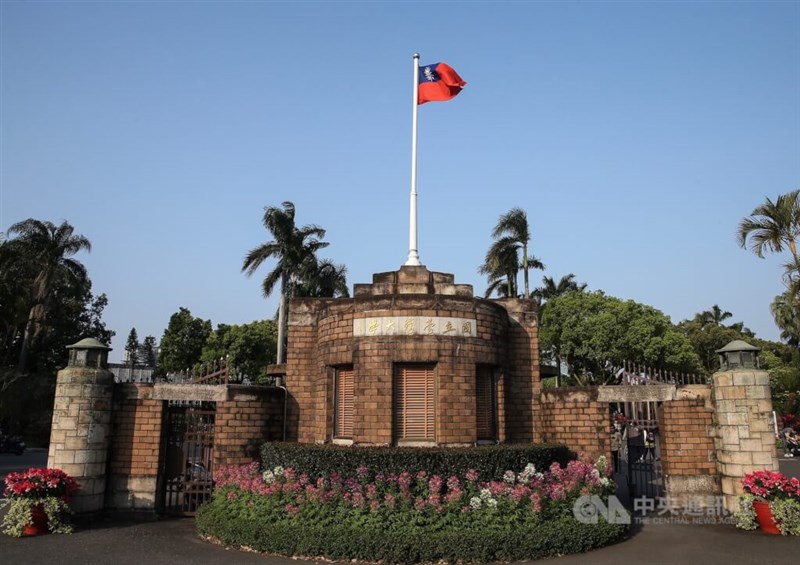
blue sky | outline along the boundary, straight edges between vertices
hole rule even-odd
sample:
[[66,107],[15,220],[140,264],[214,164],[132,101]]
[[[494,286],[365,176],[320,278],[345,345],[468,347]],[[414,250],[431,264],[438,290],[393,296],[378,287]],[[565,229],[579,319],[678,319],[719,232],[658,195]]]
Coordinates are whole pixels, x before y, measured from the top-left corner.
[[677,322],[717,303],[765,339],[778,339],[768,304],[781,290],[781,257],[760,260],[736,244],[737,223],[765,200],[800,187],[800,2],[35,2],[2,1],[0,13],[0,232],[25,217],[69,222],[93,243],[92,253],[80,255],[98,292],[110,297],[104,320],[117,332],[112,359],[120,358],[129,329],[160,339],[171,315],[181,306],[214,323],[243,323],[274,316],[278,295],[263,299],[259,285],[272,264],[250,280],[239,271],[246,251],[271,238],[261,223],[264,207],[288,200],[296,204],[298,224],[321,224],[331,244],[323,255],[347,266],[349,284],[371,281],[372,273],[400,268],[408,253],[412,53],[420,52],[422,64],[446,60],[469,84],[452,102],[424,104],[419,111],[419,242],[421,262],[431,270],[448,272],[483,296],[486,281],[478,274],[497,216],[518,205],[527,211],[533,232],[532,249],[555,278],[571,272],[591,289],[653,305]]

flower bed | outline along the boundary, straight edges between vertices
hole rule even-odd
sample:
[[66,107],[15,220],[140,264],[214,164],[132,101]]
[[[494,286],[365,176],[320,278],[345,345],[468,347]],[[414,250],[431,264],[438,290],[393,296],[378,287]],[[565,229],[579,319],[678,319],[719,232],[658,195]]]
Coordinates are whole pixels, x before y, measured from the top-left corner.
[[199,533],[219,539],[224,544],[277,554],[404,563],[439,561],[489,561],[531,559],[589,550],[619,540],[628,530],[627,524],[609,524],[601,516],[594,525],[577,520],[573,510],[579,497],[597,495],[606,500],[615,487],[607,475],[605,458],[594,464],[573,460],[563,468],[556,463],[542,473],[530,464],[519,473],[507,471],[501,480],[482,481],[474,469],[461,476],[430,475],[426,472],[390,474],[371,471],[362,465],[351,478],[333,473],[316,479],[279,466],[262,473],[256,463],[238,467],[224,467],[215,472],[216,489],[211,501],[199,509],[196,520]]

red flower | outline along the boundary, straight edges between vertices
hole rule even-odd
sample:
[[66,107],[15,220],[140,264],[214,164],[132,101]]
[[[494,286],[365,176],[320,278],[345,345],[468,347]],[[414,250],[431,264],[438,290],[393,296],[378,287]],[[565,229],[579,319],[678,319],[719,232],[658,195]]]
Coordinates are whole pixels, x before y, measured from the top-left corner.
[[53,496],[65,499],[77,489],[77,484],[74,479],[59,469],[31,468],[24,472],[11,473],[6,476],[4,493],[7,498],[41,498]]
[[767,501],[777,499],[796,498],[800,500],[800,481],[795,478],[790,479],[778,472],[765,470],[747,474],[742,481],[744,491],[760,499]]

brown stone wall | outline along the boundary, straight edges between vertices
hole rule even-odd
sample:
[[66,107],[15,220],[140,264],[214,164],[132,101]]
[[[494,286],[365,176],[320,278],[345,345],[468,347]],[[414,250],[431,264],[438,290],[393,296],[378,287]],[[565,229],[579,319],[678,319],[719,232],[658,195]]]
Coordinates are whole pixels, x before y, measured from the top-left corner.
[[164,402],[156,400],[122,399],[116,405],[112,423],[114,431],[112,439],[110,468],[112,474],[143,475],[156,476],[158,472]]
[[282,439],[283,395],[276,393],[252,400],[216,402],[214,449],[214,468],[224,465],[235,464],[244,464],[259,459],[258,449],[264,441],[276,441]]
[[[499,373],[498,416],[501,440],[530,441],[532,434],[533,404],[530,396],[538,382],[538,346],[536,342],[535,311],[528,312],[525,326],[509,341],[510,320],[506,310],[495,302],[463,296],[418,295],[362,296],[352,299],[293,299],[290,305],[287,387],[292,397],[289,439],[304,442],[322,442],[331,440],[333,416],[333,374],[336,366],[352,366],[355,373],[354,408],[354,443],[381,445],[392,443],[392,373],[394,365],[400,363],[436,363],[437,415],[436,442],[445,445],[461,445],[476,442],[475,401],[476,369],[479,364],[497,367]],[[382,316],[456,318],[475,320],[476,337],[405,335],[354,337],[354,320]],[[509,356],[509,342],[519,345],[520,352]]]
[[716,475],[713,435],[713,412],[704,399],[686,399],[665,402],[662,406],[659,416],[661,460],[664,475],[680,476]]
[[116,385],[113,415],[108,484],[106,495],[106,506],[115,509],[153,511],[156,507],[158,476],[161,462],[160,449],[165,406],[163,401],[150,399],[153,385],[143,384]]
[[507,416],[504,420],[506,437],[511,442],[543,442],[542,429],[542,413],[537,404],[541,389],[537,315],[533,302],[511,299],[498,300],[507,310],[513,322],[508,329],[507,370],[505,391]]
[[598,389],[594,387],[571,387],[565,388],[546,390],[541,393],[542,442],[562,444],[577,453],[583,453],[593,460],[603,454],[610,460],[611,454],[609,408],[608,403],[598,401]]

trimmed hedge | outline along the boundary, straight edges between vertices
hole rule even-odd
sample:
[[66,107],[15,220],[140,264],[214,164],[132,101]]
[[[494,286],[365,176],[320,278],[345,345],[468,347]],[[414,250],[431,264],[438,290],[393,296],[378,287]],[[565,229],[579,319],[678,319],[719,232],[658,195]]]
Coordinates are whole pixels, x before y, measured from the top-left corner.
[[197,530],[202,535],[212,536],[228,546],[247,547],[261,552],[291,556],[324,556],[329,559],[351,559],[405,564],[444,561],[482,562],[527,560],[588,551],[621,540],[628,530],[628,525],[614,525],[601,521],[595,525],[578,523],[570,514],[563,513],[546,520],[488,528],[477,522],[465,527],[433,531],[412,521],[400,524],[391,522],[377,523],[370,519],[361,523],[357,514],[322,523],[302,520],[274,521],[259,512],[258,505],[232,504],[219,496],[201,507],[196,517]]
[[442,476],[463,475],[470,469],[477,470],[482,480],[501,480],[505,471],[512,469],[522,470],[527,463],[533,463],[537,469],[548,469],[554,461],[563,466],[577,457],[564,445],[500,445],[457,448],[348,447],[328,444],[322,445],[277,442],[263,444],[260,452],[262,469],[272,469],[278,466],[291,469],[315,478],[335,472],[343,476],[355,476],[358,467],[364,466],[370,469],[379,469],[385,473],[416,472],[424,470],[431,475],[437,474]]

